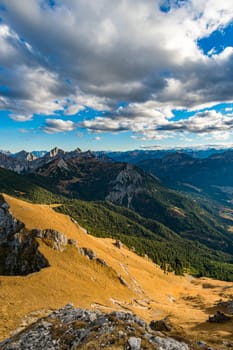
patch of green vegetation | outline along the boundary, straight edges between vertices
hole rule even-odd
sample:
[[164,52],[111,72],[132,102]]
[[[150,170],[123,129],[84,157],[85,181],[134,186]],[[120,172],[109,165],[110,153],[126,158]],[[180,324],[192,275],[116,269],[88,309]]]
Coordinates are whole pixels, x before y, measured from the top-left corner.
[[31,177],[27,175],[20,175],[6,169],[0,168],[0,193],[6,193],[10,195],[36,203],[44,203],[48,204],[53,203],[58,203],[61,196],[55,194],[51,192],[45,188],[37,184],[34,180],[33,182]]

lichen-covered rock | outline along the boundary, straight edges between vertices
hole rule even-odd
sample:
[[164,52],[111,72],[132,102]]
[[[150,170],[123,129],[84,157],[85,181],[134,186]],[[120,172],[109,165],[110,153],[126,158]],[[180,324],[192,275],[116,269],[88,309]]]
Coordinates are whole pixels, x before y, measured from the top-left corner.
[[116,311],[109,314],[105,314],[98,311],[91,311],[83,309],[76,309],[70,303],[63,308],[52,313],[46,319],[40,320],[23,331],[6,340],[0,344],[1,350],[35,350],[39,349],[48,350],[57,350],[64,349],[68,350],[85,349],[109,349],[113,348],[120,349],[136,350],[145,349],[170,350],[190,350],[187,344],[179,342],[171,338],[163,337],[152,331],[146,332],[148,328],[147,324],[132,313],[125,313]]

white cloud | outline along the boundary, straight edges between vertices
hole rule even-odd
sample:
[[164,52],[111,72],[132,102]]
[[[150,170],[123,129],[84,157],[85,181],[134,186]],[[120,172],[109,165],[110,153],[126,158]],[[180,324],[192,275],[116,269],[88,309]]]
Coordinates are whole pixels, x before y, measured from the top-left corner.
[[[87,107],[108,112],[107,116],[85,121],[80,125],[94,132],[111,131],[116,132],[129,130],[144,137],[158,138],[176,131],[185,129],[190,132],[203,133],[209,123],[214,130],[227,125],[219,120],[213,113],[201,119],[198,115],[186,122],[170,122],[172,108],[180,108],[197,110],[204,106],[210,106],[220,102],[232,102],[233,80],[233,48],[227,48],[218,55],[213,49],[209,57],[204,55],[197,44],[198,40],[211,34],[214,30],[224,28],[233,18],[232,0],[221,1],[217,0],[192,0],[183,2],[179,7],[176,1],[170,1],[171,9],[167,14],[160,11],[161,0],[98,0],[94,1],[72,0],[58,0],[52,9],[45,0],[10,0],[2,0],[7,9],[1,15],[3,20],[0,24],[0,66],[4,68],[1,72],[0,83],[4,88],[0,93],[0,109],[9,110],[16,115],[25,115],[40,114],[47,115],[56,114],[56,110],[63,111],[65,115],[74,115]],[[44,131],[49,132],[60,131],[60,127],[45,126]],[[130,105],[121,109],[116,108],[121,101],[127,101]]]
[[97,136],[94,138],[95,141],[99,141],[103,139],[101,138],[103,137]]
[[[109,132],[132,131],[134,134],[132,138],[144,140],[154,139],[159,140],[174,137],[174,134],[185,134],[185,138],[187,139],[189,134],[211,135],[213,138],[221,140],[230,138],[228,133],[233,127],[233,114],[229,115],[223,115],[222,113],[212,110],[196,113],[194,116],[176,121],[168,120],[161,112],[154,111],[154,115],[152,117],[152,113],[146,114],[146,109],[142,112],[136,108],[127,115],[127,109],[120,114],[117,113],[111,118],[98,117],[93,120],[88,120],[78,123],[80,127],[86,128],[91,132],[98,133]],[[128,108],[129,111],[132,107]]]
[[23,122],[30,121],[34,118],[33,117],[32,115],[20,115],[10,114],[9,117],[13,120],[19,122]]
[[46,119],[45,124],[43,128],[43,131],[50,134],[62,132],[66,132],[73,131],[75,128],[75,123],[69,120],[65,121],[61,119]]

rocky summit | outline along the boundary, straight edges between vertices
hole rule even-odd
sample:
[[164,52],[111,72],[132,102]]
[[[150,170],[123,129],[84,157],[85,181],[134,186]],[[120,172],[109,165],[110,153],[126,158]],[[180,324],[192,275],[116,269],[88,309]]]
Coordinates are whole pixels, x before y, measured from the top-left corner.
[[133,314],[115,311],[111,313],[107,314],[97,311],[90,311],[85,309],[75,308],[69,304],[64,307],[51,313],[48,317],[40,320],[22,332],[15,335],[0,344],[0,349],[5,350],[37,350],[80,349],[88,349],[92,350],[105,349],[119,349],[138,350],[147,349],[170,350],[189,350],[194,349],[187,344],[169,337],[165,337],[162,333],[153,331],[145,322]]

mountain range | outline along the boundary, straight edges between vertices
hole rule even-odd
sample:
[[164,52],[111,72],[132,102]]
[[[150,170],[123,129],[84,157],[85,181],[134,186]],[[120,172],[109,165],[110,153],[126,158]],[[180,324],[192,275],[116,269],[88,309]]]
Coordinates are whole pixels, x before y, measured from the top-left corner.
[[125,162],[135,164],[139,163],[141,161],[149,159],[161,159],[165,157],[170,154],[182,153],[194,158],[203,159],[208,157],[214,154],[220,154],[233,149],[232,146],[224,147],[219,146],[215,145],[206,145],[208,146],[192,147],[179,147],[163,149],[164,148],[148,149],[141,149],[129,151],[98,151],[94,153],[98,156],[104,155],[109,157],[115,161]]
[[190,191],[194,193],[209,197],[216,200],[225,205],[229,205],[231,203],[233,190],[233,179],[232,175],[233,167],[233,150],[229,150],[218,154],[214,154],[204,159],[197,159],[189,156],[181,152],[178,152],[166,155],[163,159],[149,159],[141,161],[137,165],[146,171],[160,178],[164,183],[177,189],[181,189],[185,191]]
[[[111,236],[119,238],[129,246],[133,246],[141,254],[147,254],[156,262],[180,273],[186,269],[197,275],[208,275],[226,279],[233,280],[233,268],[230,264],[233,260],[233,241],[224,219],[219,216],[215,206],[205,205],[186,194],[182,194],[163,185],[160,179],[133,164],[114,162],[106,156],[98,157],[92,152],[82,152],[79,148],[71,152],[66,152],[58,148],[55,148],[38,159],[24,151],[12,156],[2,155],[0,164],[5,169],[0,169],[0,181],[1,191],[39,202],[64,203],[57,210],[72,216],[92,233],[101,236]],[[14,174],[8,171],[14,169]]]

